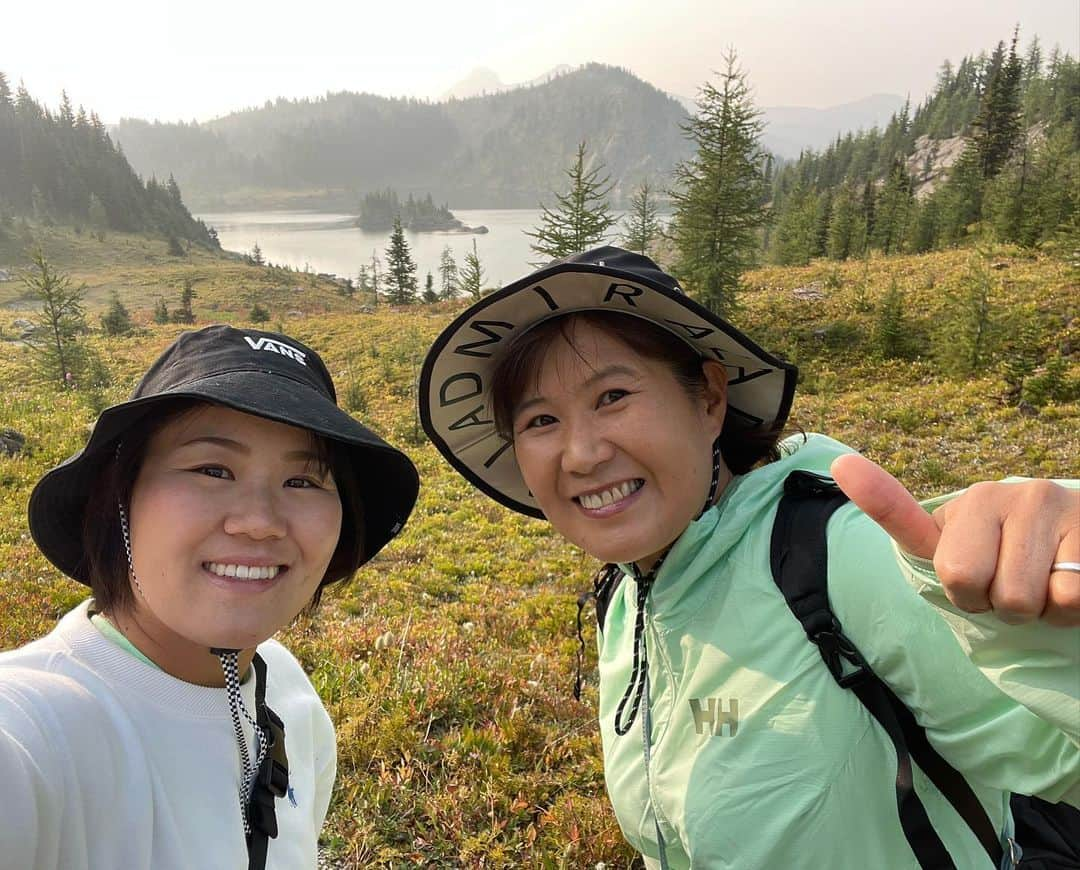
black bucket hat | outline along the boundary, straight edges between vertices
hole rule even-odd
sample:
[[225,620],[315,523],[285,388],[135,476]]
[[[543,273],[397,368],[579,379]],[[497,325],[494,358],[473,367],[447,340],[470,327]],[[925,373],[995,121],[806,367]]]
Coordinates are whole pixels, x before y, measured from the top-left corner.
[[531,517],[544,517],[519,471],[511,443],[497,434],[490,402],[490,382],[501,350],[516,336],[552,318],[578,311],[615,311],[645,319],[677,335],[705,358],[720,361],[728,370],[728,413],[739,416],[749,426],[778,430],[787,418],[795,390],[797,368],[767,353],[729,323],[686,296],[676,281],[647,257],[607,245],[555,261],[471,305],[438,336],[426,358],[420,375],[419,408],[423,428],[439,451],[471,483],[503,505]]
[[113,458],[125,433],[169,400],[188,398],[208,402],[309,430],[345,445],[363,509],[362,529],[342,528],[341,536],[362,534],[362,553],[353,569],[374,556],[404,525],[416,501],[419,485],[418,474],[411,460],[337,406],[332,378],[316,351],[282,334],[217,325],[181,334],[146,372],[128,401],[103,410],[84,448],[44,475],[31,494],[28,511],[31,534],[44,555],[65,574],[89,586],[81,538],[89,496],[105,463]]

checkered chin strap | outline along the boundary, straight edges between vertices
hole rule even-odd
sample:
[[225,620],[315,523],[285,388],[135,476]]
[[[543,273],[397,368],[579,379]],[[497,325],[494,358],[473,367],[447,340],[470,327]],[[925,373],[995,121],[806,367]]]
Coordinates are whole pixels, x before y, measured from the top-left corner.
[[[251,830],[248,808],[256,775],[261,767],[268,748],[268,736],[246,709],[240,690],[240,680],[238,672],[238,650],[217,648],[212,648],[211,652],[219,658],[224,675],[229,706],[241,761],[242,773],[239,797],[245,832],[245,836],[250,836]],[[255,759],[253,763],[248,747],[242,720],[246,720],[253,730],[255,737]]]
[[[211,648],[211,652],[219,658],[224,676],[228,702],[241,762],[241,782],[239,792],[240,807],[246,838],[251,835],[250,802],[255,780],[265,758],[271,742],[270,734],[248,712],[241,693],[238,666],[238,649]],[[119,502],[118,507],[122,534],[131,580],[141,597],[146,598],[134,569],[129,525],[124,505]],[[254,734],[254,761],[248,747],[243,721],[249,724]]]

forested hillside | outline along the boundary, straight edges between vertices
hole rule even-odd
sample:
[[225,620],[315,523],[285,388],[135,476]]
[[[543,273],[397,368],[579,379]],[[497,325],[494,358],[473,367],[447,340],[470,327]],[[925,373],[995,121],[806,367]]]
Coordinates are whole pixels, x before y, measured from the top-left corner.
[[922,252],[960,244],[986,229],[998,240],[1030,246],[1063,237],[1076,239],[1080,222],[1080,63],[1055,48],[1046,55],[1036,38],[1021,55],[1015,35],[1010,46],[1001,41],[993,52],[942,64],[935,90],[913,111],[906,105],[884,128],[840,137],[822,152],[809,151],[776,171],[772,180],[771,228],[765,243],[770,260],[779,264],[802,264],[817,256],[844,259],[874,250],[885,253]]
[[215,248],[216,242],[206,226],[191,216],[182,199],[179,186],[171,176],[163,184],[152,176],[145,183],[133,170],[122,151],[112,141],[98,117],[80,107],[76,111],[64,94],[58,113],[35,101],[22,85],[13,95],[5,75],[0,71],[0,236],[12,233],[12,217],[27,217],[42,223],[63,222],[101,232],[108,230],[156,233],[178,241],[182,239]]
[[281,100],[202,124],[165,124],[125,119],[114,133],[135,166],[146,174],[173,174],[196,203],[213,208],[215,194],[249,188],[297,191],[335,189],[361,193],[392,187],[402,195],[432,196],[455,207],[532,207],[562,182],[562,173],[582,139],[619,184],[613,193],[618,200],[644,178],[662,178],[690,151],[679,129],[687,114],[677,101],[623,69],[591,64],[538,85],[485,96],[435,103],[344,92],[313,100]]

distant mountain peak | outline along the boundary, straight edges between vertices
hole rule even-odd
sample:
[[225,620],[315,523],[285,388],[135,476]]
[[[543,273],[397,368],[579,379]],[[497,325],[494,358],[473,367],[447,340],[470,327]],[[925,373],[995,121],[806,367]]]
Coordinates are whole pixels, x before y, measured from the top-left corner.
[[542,74],[530,80],[514,83],[503,83],[496,72],[486,67],[477,67],[441,95],[439,100],[463,99],[544,84],[562,75],[573,71],[578,68],[567,64],[558,64]]
[[489,93],[495,93],[507,88],[494,71],[486,67],[476,67],[464,77],[441,95],[440,100],[463,99]]
[[796,158],[803,149],[810,148],[820,150],[828,146],[837,136],[886,125],[893,114],[901,109],[905,101],[900,95],[878,93],[857,100],[822,108],[795,106],[781,106],[763,107],[762,112],[766,126],[763,136],[764,146],[775,155],[786,158]]
[[560,76],[574,71],[577,67],[567,64],[559,64],[551,68],[541,75],[531,80],[510,86],[511,87],[524,87],[537,85],[546,83]]

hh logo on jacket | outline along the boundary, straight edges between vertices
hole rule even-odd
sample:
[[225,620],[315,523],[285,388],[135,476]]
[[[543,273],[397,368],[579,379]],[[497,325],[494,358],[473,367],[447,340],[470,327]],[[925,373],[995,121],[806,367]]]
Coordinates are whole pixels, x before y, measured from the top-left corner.
[[707,734],[714,736],[722,736],[724,725],[728,727],[727,736],[734,737],[738,729],[738,701],[735,697],[728,699],[727,710],[724,709],[723,699],[714,697],[703,699],[690,698],[689,702],[698,735]]

